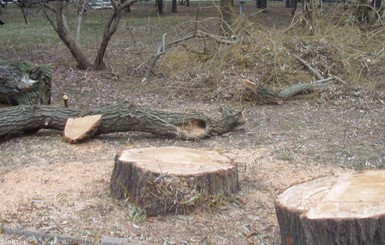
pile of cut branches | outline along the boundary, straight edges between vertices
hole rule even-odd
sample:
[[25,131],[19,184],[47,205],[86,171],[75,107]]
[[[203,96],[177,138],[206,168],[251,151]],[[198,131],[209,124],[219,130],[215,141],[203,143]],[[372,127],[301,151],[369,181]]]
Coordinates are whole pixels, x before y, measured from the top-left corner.
[[356,85],[364,82],[372,82],[370,66],[385,59],[383,42],[385,35],[385,27],[379,27],[375,30],[369,31],[350,24],[345,15],[337,15],[334,11],[330,11],[319,18],[317,24],[317,33],[312,36],[304,35],[303,28],[298,17],[294,18],[292,23],[287,29],[268,29],[251,21],[246,17],[238,18],[233,23],[231,36],[224,36],[219,33],[208,32],[206,26],[217,26],[219,20],[214,18],[196,22],[195,25],[187,22],[185,30],[191,30],[184,36],[172,41],[167,39],[168,34],[163,36],[161,44],[149,63],[144,81],[154,74],[161,73],[171,79],[175,84],[175,93],[197,91],[194,95],[200,95],[204,97],[240,98],[245,96],[245,79],[270,92],[276,93],[278,97],[274,99],[272,103],[279,103],[295,95],[315,90],[322,90],[337,86]]

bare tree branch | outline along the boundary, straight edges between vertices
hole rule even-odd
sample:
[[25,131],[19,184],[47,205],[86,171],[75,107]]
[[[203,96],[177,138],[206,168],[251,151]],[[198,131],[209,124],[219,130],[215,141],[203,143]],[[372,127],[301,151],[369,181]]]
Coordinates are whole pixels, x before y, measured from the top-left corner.
[[307,62],[298,56],[294,54],[291,54],[294,58],[301,62],[310,72],[312,72],[315,77],[319,80],[326,79],[320,74],[322,73],[320,73]]

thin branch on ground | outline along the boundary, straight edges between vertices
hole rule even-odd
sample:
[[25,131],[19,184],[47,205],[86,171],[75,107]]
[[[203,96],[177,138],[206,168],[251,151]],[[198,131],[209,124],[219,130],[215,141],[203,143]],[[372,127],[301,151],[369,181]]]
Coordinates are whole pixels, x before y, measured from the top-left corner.
[[294,54],[291,54],[294,58],[301,62],[318,80],[321,80],[326,79],[320,74],[322,73],[320,73],[307,62],[298,56]]

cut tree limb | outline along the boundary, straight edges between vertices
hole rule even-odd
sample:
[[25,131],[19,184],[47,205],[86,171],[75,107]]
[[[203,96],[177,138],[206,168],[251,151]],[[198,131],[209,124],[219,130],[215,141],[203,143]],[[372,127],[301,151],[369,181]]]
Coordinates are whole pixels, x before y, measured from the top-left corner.
[[60,107],[46,106],[19,106],[4,108],[0,108],[0,139],[6,137],[13,136],[28,131],[42,129],[48,129],[63,130],[68,118],[82,117],[92,115],[102,115],[101,122],[95,133],[95,135],[117,132],[136,131],[147,132],[162,136],[177,137],[183,139],[200,139],[225,133],[240,125],[244,124],[245,120],[242,112],[235,112],[226,109],[222,109],[217,113],[211,115],[207,115],[195,112],[179,113],[160,111],[138,106],[132,103],[127,103],[116,106],[112,106],[94,109],[85,112],[80,110]]
[[292,187],[288,189],[277,198],[275,205],[281,236],[281,241],[282,245],[301,244],[349,244],[353,245],[364,244],[385,244],[385,171],[381,170],[375,170],[356,174],[326,177],[303,183]]
[[286,100],[298,94],[315,90],[327,89],[333,86],[333,85],[330,81],[335,79],[335,77],[328,77],[330,78],[320,80],[310,83],[305,83],[297,84],[285,89],[278,93],[274,92],[247,79],[244,80],[243,85],[253,93],[253,96],[248,96],[256,99],[255,97],[262,98],[265,100],[263,101],[271,102],[277,104],[282,104]]
[[84,140],[93,136],[97,130],[97,129],[101,122],[101,119],[102,115],[91,115],[93,116],[88,116],[76,118],[68,118],[68,119],[65,126],[64,132],[64,136],[65,140],[71,143],[76,143]]
[[288,98],[292,97],[297,94],[312,91],[318,89],[320,90],[330,88],[333,84],[329,82],[335,78],[333,77],[328,77],[330,78],[314,81],[316,82],[311,83],[307,83],[297,84],[291,87],[285,89],[279,93],[279,95],[283,100],[287,100]]

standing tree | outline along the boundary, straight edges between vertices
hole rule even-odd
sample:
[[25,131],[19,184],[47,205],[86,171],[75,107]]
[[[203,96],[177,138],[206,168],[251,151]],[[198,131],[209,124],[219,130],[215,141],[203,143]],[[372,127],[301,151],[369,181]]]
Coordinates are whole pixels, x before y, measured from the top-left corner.
[[109,41],[117,29],[123,10],[124,10],[137,1],[138,0],[131,0],[122,2],[111,0],[112,7],[112,13],[108,19],[104,29],[103,38],[99,47],[94,63],[91,62],[81,47],[80,40],[80,29],[82,18],[86,5],[86,0],[81,0],[78,11],[78,24],[76,32],[76,36],[74,36],[70,29],[67,19],[64,13],[64,10],[69,2],[61,0],[54,3],[46,2],[43,5],[43,11],[45,15],[62,41],[68,48],[78,64],[78,68],[84,70],[92,68],[100,70],[106,68],[103,60]]

